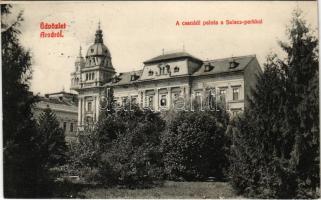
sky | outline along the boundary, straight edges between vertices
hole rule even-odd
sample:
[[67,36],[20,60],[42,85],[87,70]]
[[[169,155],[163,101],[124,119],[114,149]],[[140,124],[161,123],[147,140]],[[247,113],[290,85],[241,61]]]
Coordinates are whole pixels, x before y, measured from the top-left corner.
[[[32,52],[32,60],[33,78],[31,82],[31,90],[36,93],[44,94],[63,90],[70,92],[70,74],[74,69],[74,61],[79,52],[80,44],[82,48],[82,56],[86,55],[87,49],[94,41],[94,35],[100,21],[102,31],[105,44],[111,52],[112,60],[115,69],[118,73],[123,72],[142,69],[144,61],[161,54],[164,48],[165,53],[183,50],[203,60],[255,54],[262,66],[267,55],[272,52],[282,53],[277,41],[286,41],[286,27],[289,23],[293,9],[300,8],[303,12],[304,17],[318,36],[317,1],[304,1],[300,2],[290,1],[261,1],[239,2],[228,1],[218,2],[212,1],[194,2],[190,1],[184,2],[174,2],[170,1],[164,2],[123,2],[117,1],[109,2],[21,2],[13,6],[11,18],[17,15],[19,11],[23,10],[24,21],[21,27],[22,34],[20,39],[24,47]],[[250,20],[253,19],[262,19],[262,24],[240,25],[184,26],[177,26],[176,22],[199,20],[203,21],[212,20],[222,21],[229,20]],[[51,23],[66,23],[67,27],[63,30],[64,38],[40,38],[40,22]],[[53,30],[44,30],[48,33]]]

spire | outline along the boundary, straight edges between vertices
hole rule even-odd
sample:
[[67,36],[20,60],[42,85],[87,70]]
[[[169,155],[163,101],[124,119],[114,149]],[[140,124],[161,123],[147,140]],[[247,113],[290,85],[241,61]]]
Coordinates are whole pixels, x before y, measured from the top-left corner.
[[95,43],[103,43],[103,36],[102,31],[100,27],[100,22],[99,20],[98,27],[98,28],[95,35]]
[[80,44],[79,52],[79,56],[81,59],[82,56],[82,52],[81,54],[82,48]]

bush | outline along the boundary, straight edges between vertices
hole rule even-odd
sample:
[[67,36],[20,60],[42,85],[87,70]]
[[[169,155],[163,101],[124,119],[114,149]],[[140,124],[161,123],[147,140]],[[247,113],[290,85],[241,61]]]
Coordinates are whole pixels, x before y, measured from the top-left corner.
[[148,110],[141,110],[137,107],[134,107],[134,111],[126,111],[124,108],[114,113],[101,118],[95,131],[98,136],[100,153],[99,162],[99,171],[101,178],[101,182],[105,184],[117,184],[129,186],[141,185],[145,186],[150,184],[154,181],[162,178],[162,155],[160,151],[160,136],[165,124],[158,113],[154,113]]
[[63,171],[63,175],[68,176],[79,176],[80,178],[88,183],[96,183],[99,178],[98,170],[99,152],[97,141],[98,141],[96,136],[94,132],[89,132],[85,134],[80,134],[77,142],[70,143],[69,147],[68,158],[67,164],[61,167],[61,171]]
[[162,135],[162,149],[164,156],[165,173],[169,179],[178,180],[184,179],[189,181],[194,180],[203,180],[211,176],[218,178],[223,178],[223,171],[227,164],[226,155],[226,148],[227,138],[225,135],[226,128],[228,121],[228,115],[222,108],[219,112],[215,111],[178,112],[176,116],[168,125],[166,132]]

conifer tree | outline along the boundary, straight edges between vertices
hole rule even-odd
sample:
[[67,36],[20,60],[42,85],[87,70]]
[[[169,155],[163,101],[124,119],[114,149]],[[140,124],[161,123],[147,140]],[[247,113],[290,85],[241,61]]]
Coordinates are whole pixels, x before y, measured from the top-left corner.
[[253,97],[249,108],[242,117],[232,122],[228,132],[232,139],[232,145],[230,159],[231,163],[230,170],[232,183],[238,191],[250,197],[265,198],[318,198],[319,179],[319,92],[317,39],[312,34],[302,17],[301,11],[295,10],[288,32],[289,43],[280,42],[281,48],[286,52],[286,59],[281,59],[276,56],[269,57],[263,75],[259,77],[256,89],[253,93]]
[[65,137],[63,129],[59,127],[59,122],[56,117],[55,113],[49,108],[46,108],[40,116],[39,119],[39,134],[40,140],[39,144],[41,153],[41,157],[44,169],[49,169],[49,168],[63,164],[65,162],[66,158],[67,147],[65,141]]
[[32,114],[31,109],[35,99],[31,92],[29,92],[29,81],[31,78],[31,61],[30,52],[25,50],[21,45],[19,41],[19,37],[20,33],[19,28],[20,24],[23,20],[21,12],[13,23],[9,23],[10,12],[11,6],[6,4],[1,4],[1,16],[2,72],[3,122],[3,145],[4,187],[4,197],[19,198],[37,197],[41,192],[39,186],[39,180],[42,179],[42,171],[39,156],[39,149],[35,142],[37,137],[36,123],[32,118]]
[[291,160],[291,170],[296,174],[297,192],[297,197],[312,197],[319,185],[320,179],[319,172],[319,93],[319,79],[318,68],[319,64],[318,55],[318,40],[311,32],[305,21],[302,17],[302,11],[296,10],[293,14],[290,28],[288,29],[289,37],[289,43],[282,42],[281,47],[287,54],[287,58],[282,64],[287,76],[286,83],[286,88],[285,117],[284,130],[286,135],[290,135],[294,141],[292,150],[290,154]]

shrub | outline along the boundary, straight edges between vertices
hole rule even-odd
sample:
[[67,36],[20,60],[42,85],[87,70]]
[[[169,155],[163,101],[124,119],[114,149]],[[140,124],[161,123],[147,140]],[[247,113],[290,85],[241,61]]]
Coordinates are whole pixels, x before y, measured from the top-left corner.
[[150,184],[154,181],[162,178],[162,158],[159,146],[161,132],[165,125],[164,121],[160,118],[159,113],[154,113],[148,110],[141,110],[135,106],[133,111],[127,111],[124,109],[119,110],[113,114],[101,118],[96,130],[95,130],[98,135],[99,143],[100,147],[99,170],[101,177],[101,181],[105,184],[117,184],[130,186],[141,185],[145,186]]
[[171,121],[162,137],[162,149],[164,156],[165,173],[169,179],[178,180],[182,179],[189,180],[202,180],[212,176],[219,178],[223,177],[223,171],[227,164],[226,155],[225,156],[227,138],[225,135],[226,128],[228,120],[228,114],[223,110],[219,110],[219,112],[215,111],[178,112],[175,118]]

